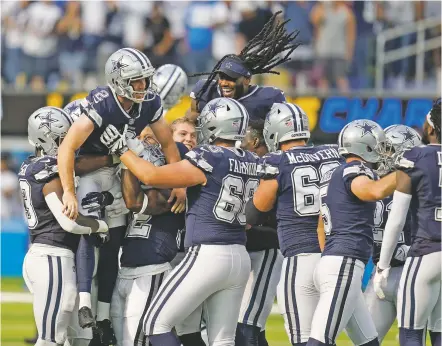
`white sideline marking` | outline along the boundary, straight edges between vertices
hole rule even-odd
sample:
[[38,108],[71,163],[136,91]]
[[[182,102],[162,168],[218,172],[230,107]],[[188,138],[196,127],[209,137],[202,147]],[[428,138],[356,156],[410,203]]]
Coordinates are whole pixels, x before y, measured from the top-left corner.
[[1,292],[0,295],[0,302],[3,303],[32,303],[33,299],[31,294],[26,292],[19,293],[13,292]]

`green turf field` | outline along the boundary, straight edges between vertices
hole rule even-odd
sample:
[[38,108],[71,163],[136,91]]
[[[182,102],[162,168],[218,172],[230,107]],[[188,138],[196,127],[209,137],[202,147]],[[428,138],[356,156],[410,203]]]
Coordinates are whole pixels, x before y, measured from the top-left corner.
[[[33,316],[31,304],[23,303],[1,303],[1,346],[21,346],[25,345],[22,339],[34,336]],[[270,346],[290,346],[289,342],[284,330],[282,317],[278,315],[272,315],[269,319],[266,328],[266,333]],[[1,288],[1,292],[25,292],[22,280],[14,279],[2,279]],[[398,345],[397,336],[397,328],[393,327],[381,345],[388,346]],[[337,346],[348,346],[353,345],[345,335],[341,335],[338,339]],[[431,345],[428,341],[426,345]]]

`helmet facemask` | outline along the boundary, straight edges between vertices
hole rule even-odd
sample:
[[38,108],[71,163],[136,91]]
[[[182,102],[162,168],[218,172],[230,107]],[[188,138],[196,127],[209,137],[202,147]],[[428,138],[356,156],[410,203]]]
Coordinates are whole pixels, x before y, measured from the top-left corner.
[[[151,87],[152,84],[150,76],[142,76],[138,77],[125,79],[126,85],[119,85],[119,87],[122,91],[123,95],[120,95],[136,103],[141,103],[144,101],[149,101],[155,98],[155,91]],[[146,82],[146,86],[144,91],[136,91],[131,84],[134,81],[140,80],[145,78]],[[139,98],[135,97],[135,95],[143,95]],[[150,95],[147,99],[146,97],[149,93]],[[118,84],[118,81],[115,82]]]

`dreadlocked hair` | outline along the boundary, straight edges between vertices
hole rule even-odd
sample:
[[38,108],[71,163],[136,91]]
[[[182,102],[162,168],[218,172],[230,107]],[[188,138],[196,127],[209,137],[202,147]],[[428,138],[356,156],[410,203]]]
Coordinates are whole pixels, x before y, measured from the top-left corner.
[[430,112],[430,118],[433,124],[434,124],[434,128],[436,132],[437,140],[438,138],[439,144],[441,141],[441,98],[437,99],[432,108]]
[[[215,66],[211,72],[200,73],[191,75],[190,77],[195,77],[207,75],[209,76],[205,83],[196,96],[197,100],[201,97],[216,77],[217,72],[223,61],[229,58],[237,61],[246,67],[250,71],[252,75],[269,73],[279,75],[280,73],[271,69],[287,61],[291,60],[290,55],[300,44],[299,42],[294,42],[299,33],[298,29],[288,34],[284,25],[290,21],[290,19],[276,24],[276,17],[283,11],[278,11],[273,15],[258,34],[248,42],[239,55],[231,54],[225,55]],[[281,58],[280,53],[287,52]]]

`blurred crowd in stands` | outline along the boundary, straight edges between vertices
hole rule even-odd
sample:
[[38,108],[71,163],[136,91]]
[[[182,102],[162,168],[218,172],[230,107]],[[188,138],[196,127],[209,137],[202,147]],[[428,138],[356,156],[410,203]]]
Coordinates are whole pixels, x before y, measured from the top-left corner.
[[[325,89],[335,87],[342,91],[372,88],[376,55],[375,37],[381,30],[432,17],[441,19],[441,1],[332,1],[165,1],[161,2],[143,1],[2,1],[2,84],[18,89],[47,90],[88,90],[103,82],[104,63],[112,51],[125,46],[133,47],[145,51],[155,67],[170,62],[180,65],[189,73],[210,71],[216,61],[226,54],[239,52],[248,40],[258,33],[264,24],[275,11],[282,10],[281,20],[292,19],[287,25],[290,30],[299,29],[299,40],[304,44],[294,52],[292,60],[283,67],[287,84],[298,89],[315,88]],[[412,88],[415,74],[415,56],[388,64],[385,70],[385,86],[396,90]],[[425,87],[432,88],[440,77],[440,48],[425,54]],[[416,42],[416,34],[406,34],[387,43],[387,50],[405,47]],[[427,38],[440,36],[440,25],[425,32]]]

